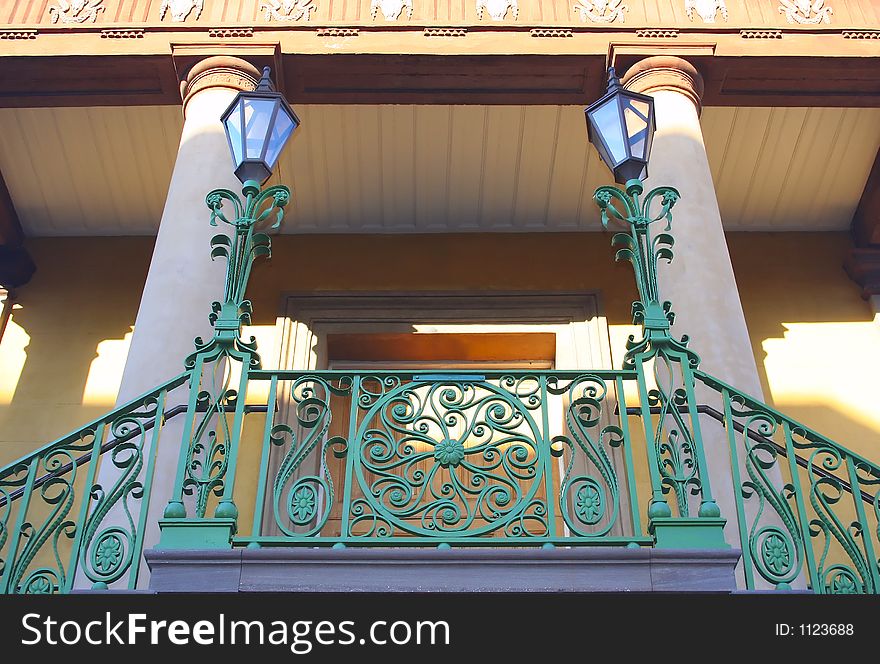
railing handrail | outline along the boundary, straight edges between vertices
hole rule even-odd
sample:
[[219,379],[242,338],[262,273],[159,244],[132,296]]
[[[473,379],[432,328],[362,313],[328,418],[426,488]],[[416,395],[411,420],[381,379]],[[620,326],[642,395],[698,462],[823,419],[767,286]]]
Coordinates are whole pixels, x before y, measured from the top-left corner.
[[[168,391],[180,386],[189,378],[190,372],[186,371],[163,383],[157,387],[135,398],[95,419],[23,456],[14,461],[5,464],[0,470],[0,480],[4,476],[6,471],[23,464],[28,465],[33,458],[44,454],[50,451],[55,447],[65,444],[78,435],[87,430],[97,427],[103,423],[109,422],[122,415],[126,414],[130,409],[138,407],[143,401],[164,391]],[[105,451],[104,447],[114,441],[109,441],[101,450],[102,455]],[[124,439],[113,440],[122,443]],[[186,404],[182,404],[183,409],[186,410]],[[86,455],[91,459],[91,452]],[[51,475],[58,475],[57,471]]]
[[[403,377],[428,376],[442,381],[442,376],[483,378],[508,376],[523,377],[594,375],[601,378],[636,378],[636,370],[592,369],[539,369],[488,370],[474,369],[437,371],[432,374],[430,369],[412,370],[382,370],[366,369],[344,370],[287,370],[268,369],[249,372],[249,377],[255,380],[279,379],[304,377],[335,378],[354,376],[384,377],[388,376]],[[870,468],[875,475],[880,477],[880,466],[777,410],[756,398],[701,370],[695,370],[693,375],[708,386],[717,390],[725,390],[740,397],[750,407],[767,411],[781,421],[786,421],[795,429],[803,432],[813,442],[828,444]],[[18,465],[29,463],[36,456],[41,455],[84,431],[114,419],[158,393],[178,387],[190,377],[189,371],[179,374],[166,382],[63,436],[5,465],[0,473]],[[735,430],[740,433],[746,432],[751,439],[771,446],[785,455],[785,448],[774,441],[752,430],[747,431],[741,423],[733,422]],[[708,404],[697,404],[697,411],[721,422],[725,419],[722,413]],[[186,411],[187,404],[180,404],[163,412],[163,419],[167,420]],[[102,455],[130,437],[125,436],[109,440],[99,449]],[[34,481],[36,488],[51,477],[64,473],[72,464],[67,465]],[[816,467],[813,471],[820,476],[833,478],[848,490],[852,489],[846,481]],[[75,460],[78,467],[92,458],[90,451]],[[641,415],[641,407],[627,407],[627,415]],[[267,407],[247,405],[247,412],[263,412]],[[799,455],[794,455],[799,466],[808,468],[808,461]],[[873,497],[861,490],[862,499],[872,503]],[[654,407],[649,409],[652,414],[659,414],[660,408]],[[14,500],[20,491],[10,493],[10,498]],[[149,430],[154,423],[148,422],[144,426]]]
[[880,466],[843,446],[809,427],[786,415],[756,398],[751,396],[715,377],[700,370],[696,370],[693,374],[706,385],[719,391],[724,390],[743,399],[745,404],[754,409],[767,411],[781,422],[787,422],[795,430],[803,432],[806,438],[812,442],[825,444],[835,448],[838,452],[851,457],[859,463],[871,469],[873,475],[880,478]]
[[[733,427],[739,433],[744,433],[752,440],[771,447],[781,454],[786,455],[785,447],[774,441],[751,429],[747,429],[741,422],[733,421]],[[854,494],[851,484],[847,481],[825,470],[819,466],[814,465],[811,469],[815,475],[838,482],[843,488]],[[724,416],[722,412],[707,404],[698,404],[696,408],[699,414],[705,414],[723,424]],[[803,468],[810,468],[809,460],[795,453],[794,458],[797,464]],[[642,415],[642,409],[637,406],[631,406],[626,409],[627,414],[638,416]],[[859,490],[863,501],[872,504],[874,499],[871,495],[863,490]],[[660,414],[663,410],[659,407],[650,407],[649,410],[652,415]],[[687,405],[678,406],[680,413],[687,413]]]
[[273,369],[251,370],[248,375],[250,379],[267,380],[276,377],[280,380],[303,377],[315,377],[329,379],[358,376],[363,377],[413,377],[417,376],[439,380],[447,376],[451,378],[465,377],[478,379],[487,378],[497,378],[509,376],[522,377],[549,377],[553,376],[566,377],[594,376],[604,379],[618,378],[635,379],[638,375],[636,370],[620,369],[450,369],[427,367],[423,369],[391,370],[368,369],[338,370],[289,370]]
[[[51,479],[57,477],[65,475],[74,467],[83,465],[92,459],[92,452],[89,451],[76,458],[74,462],[65,464],[54,471],[45,474],[34,480],[33,489],[38,488]],[[143,430],[134,429],[127,435],[110,439],[102,445],[99,451],[100,456],[113,449],[119,445],[145,432],[154,429],[155,423],[151,420],[143,424]],[[165,422],[187,411],[187,404],[180,404],[162,412],[162,421]],[[244,409],[246,413],[261,412],[267,412],[267,406],[261,405],[246,405]],[[9,500],[14,501],[21,497],[24,492],[24,486],[9,493]],[[5,496],[0,495],[0,507],[4,506],[7,500]],[[205,407],[198,407],[196,412],[204,412]]]
[[[267,369],[251,371],[248,376],[255,380],[295,378],[310,376],[329,379],[349,376],[394,377],[434,376],[467,377],[481,378],[511,376],[524,377],[594,375],[601,378],[636,378],[636,370],[592,369],[538,369],[488,370],[474,369],[437,371],[429,375],[430,369],[397,371],[366,369],[344,370],[287,370]],[[695,370],[694,375],[708,386],[717,390],[723,389],[742,398],[749,407],[766,410],[781,421],[787,421],[795,430],[803,431],[811,441],[824,443],[868,466],[880,478],[880,466],[777,410],[756,398],[701,370]],[[77,434],[122,415],[145,400],[165,390],[171,390],[183,384],[190,376],[188,370],[67,434],[5,465],[0,473],[18,465],[30,463],[31,459],[67,442]],[[771,446],[785,455],[785,448],[774,441],[748,429],[747,434],[751,439]],[[697,404],[697,411],[721,422],[725,419],[722,413],[708,404]],[[163,418],[167,420],[186,411],[186,404],[180,404],[163,412]],[[109,440],[99,449],[102,455],[129,438],[125,436]],[[852,489],[846,481],[818,468],[813,468],[817,475],[838,480],[844,488]],[[35,480],[35,488],[51,477],[64,473],[71,464]],[[90,451],[75,460],[78,467],[92,458]],[[247,405],[247,412],[263,412],[267,407]],[[799,466],[808,468],[808,461],[799,455],[794,455]],[[627,407],[627,414],[639,415],[642,409],[635,407]],[[734,428],[740,433],[746,431],[742,423],[734,422]],[[861,490],[862,499],[872,503],[873,497]],[[10,498],[14,500],[20,491],[10,493]],[[654,407],[649,410],[655,415],[661,410]],[[144,427],[152,429],[152,422],[147,422]]]

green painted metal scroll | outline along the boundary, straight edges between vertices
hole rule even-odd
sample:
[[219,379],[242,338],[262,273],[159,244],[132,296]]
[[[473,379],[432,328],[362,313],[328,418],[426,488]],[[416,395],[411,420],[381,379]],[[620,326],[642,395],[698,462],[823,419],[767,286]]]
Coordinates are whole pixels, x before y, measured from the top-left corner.
[[[679,199],[678,191],[669,187],[659,187],[649,191],[642,200],[643,186],[641,180],[630,180],[625,189],[609,186],[597,188],[594,198],[602,213],[602,225],[607,228],[610,218],[627,226],[627,232],[617,232],[612,238],[612,246],[617,247],[616,261],[625,260],[632,264],[640,299],[633,304],[633,322],[643,326],[642,339],[629,338],[623,368],[635,368],[639,375],[639,388],[646,432],[653,458],[650,468],[653,494],[647,515],[652,518],[671,517],[672,511],[663,495],[672,492],[679,517],[692,516],[689,498],[692,494],[700,497],[698,517],[718,518],[720,511],[712,496],[696,404],[693,372],[699,365],[699,356],[688,347],[688,338],[675,339],[669,331],[675,317],[670,302],[660,299],[657,270],[659,260],[672,261],[674,240],[671,232],[672,208]],[[665,220],[665,227],[662,232],[652,233],[653,224]],[[651,408],[659,408],[659,417],[651,419]],[[651,210],[655,202],[659,201],[659,209],[655,214]]]
[[[278,384],[287,384],[291,407],[287,422],[277,422],[285,408],[268,408],[263,437],[258,505],[252,533],[238,536],[237,543],[255,545],[345,546],[478,545],[506,546],[566,544],[649,544],[638,515],[631,443],[623,395],[624,383],[636,379],[633,370],[617,371],[468,372],[432,376],[386,372],[252,372],[251,381],[270,381],[270,398],[278,398]],[[273,450],[280,452],[273,477],[269,474]]]
[[137,586],[159,437],[166,419],[183,410],[164,410],[168,394],[186,384],[187,374],[181,374],[165,384],[0,470],[0,591],[7,593],[67,593],[74,587],[121,588],[133,589]]
[[736,508],[743,553],[743,571],[748,588],[759,587],[762,582],[772,587],[784,589],[797,585],[823,594],[880,593],[880,565],[877,554],[880,549],[880,467],[772,408],[703,372],[696,372],[696,378],[719,395],[729,445],[730,461],[736,488]]
[[[239,512],[232,498],[249,372],[262,366],[254,337],[247,341],[241,338],[241,326],[250,322],[251,304],[245,297],[254,260],[271,257],[271,239],[256,229],[271,219],[271,229],[277,229],[281,224],[285,207],[290,199],[290,190],[281,184],[262,190],[257,182],[247,181],[242,188],[244,200],[230,190],[218,189],[209,193],[205,201],[211,212],[210,224],[217,225],[218,220],[233,228],[232,236],[221,233],[211,239],[211,258],[226,258],[227,265],[223,303],[214,301],[209,319],[214,329],[212,339],[195,339],[195,352],[186,359],[185,366],[191,373],[191,390],[177,477],[172,498],[165,510],[165,518],[182,519],[188,515],[184,502],[186,496],[194,497],[193,513],[198,518],[207,517],[209,500],[219,498],[213,517],[236,520]],[[224,212],[225,203],[233,209],[231,220]],[[236,384],[232,384],[235,368],[240,369]]]

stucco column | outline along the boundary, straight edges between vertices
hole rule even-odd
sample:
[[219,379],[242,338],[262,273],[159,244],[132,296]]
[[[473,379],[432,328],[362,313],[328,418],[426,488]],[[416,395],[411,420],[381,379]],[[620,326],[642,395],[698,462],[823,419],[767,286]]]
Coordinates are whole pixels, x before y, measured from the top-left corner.
[[[761,385],[722,226],[722,222],[699,121],[703,83],[701,75],[690,63],[677,57],[657,56],[637,62],[626,74],[622,82],[627,89],[652,96],[655,100],[656,128],[645,189],[663,185],[677,187],[682,197],[673,210],[673,226],[675,258],[671,264],[662,263],[658,277],[661,300],[670,300],[676,316],[672,331],[675,337],[690,336],[690,345],[701,357],[703,370],[758,398],[762,398]],[[727,519],[725,538],[731,546],[740,547],[733,485],[726,437],[720,426],[703,418],[701,422],[712,489],[723,516]],[[698,400],[709,400],[708,391],[698,390]],[[717,395],[712,404],[719,408]]]
[[673,329],[677,337],[685,333],[691,337],[691,345],[702,358],[702,369],[754,396],[762,398],[761,385],[722,226],[722,222],[699,121],[703,83],[701,75],[690,63],[677,57],[657,56],[640,61],[630,68],[622,82],[627,89],[654,96],[657,127],[650,159],[646,189],[661,185],[672,186],[679,190],[681,198],[673,210],[676,259],[672,263],[661,267],[660,290],[662,298],[671,301],[676,317]]
[[[182,84],[184,121],[180,144],[125,367],[117,405],[125,403],[169,380],[184,371],[184,358],[194,351],[194,337],[210,338],[212,329],[208,318],[212,302],[223,299],[226,261],[210,259],[210,239],[219,232],[227,232],[225,225],[210,226],[210,212],[204,200],[208,192],[219,187],[240,191],[241,185],[234,175],[232,161],[220,117],[239,91],[255,89],[260,75],[257,69],[243,60],[227,57],[212,57],[195,64]],[[156,453],[156,464],[144,535],[144,550],[158,542],[158,521],[170,497],[176,473],[185,417],[178,415],[167,420],[162,428],[157,451],[150,448],[148,439],[144,445],[144,465],[151,454]],[[104,518],[95,540],[109,527],[119,527],[129,532],[128,518],[119,500]],[[121,474],[105,455],[99,470],[98,483],[110,488]],[[189,387],[185,384],[167,396],[166,409],[187,403]],[[139,587],[147,587],[149,571],[141,558]],[[128,505],[136,522],[142,514],[142,505],[134,500]],[[81,573],[77,579],[77,587],[89,587],[92,583]],[[93,540],[88,555],[97,544]]]
[[126,363],[117,402],[123,403],[183,371],[183,359],[194,350],[193,339],[198,336],[208,338],[212,332],[208,319],[213,301],[222,299],[225,270],[224,261],[212,261],[210,257],[210,237],[226,229],[209,225],[209,211],[205,203],[207,192],[221,186],[236,191],[242,186],[233,174],[233,166],[220,116],[240,90],[254,90],[260,77],[258,70],[246,61],[230,57],[210,57],[196,64],[182,84],[184,123],[180,144]]

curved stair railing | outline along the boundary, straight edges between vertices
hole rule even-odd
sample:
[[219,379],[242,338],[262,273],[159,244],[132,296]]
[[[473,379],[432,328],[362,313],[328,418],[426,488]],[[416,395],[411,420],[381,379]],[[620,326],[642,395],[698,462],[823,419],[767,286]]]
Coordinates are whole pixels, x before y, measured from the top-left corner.
[[[233,232],[212,238],[212,256],[228,259],[224,301],[214,303],[209,318],[215,332],[185,360],[185,373],[0,470],[0,593],[66,593],[75,588],[134,589],[144,586],[144,546],[184,549],[280,546],[617,546],[698,549],[729,547],[724,535],[736,532],[742,547],[741,586],[750,589],[808,588],[817,593],[875,593],[880,591],[880,467],[704,372],[686,337],[672,337],[672,304],[659,298],[657,263],[672,260],[671,209],[679,198],[676,190],[662,186],[643,195],[642,182],[633,179],[625,188],[601,187],[594,194],[605,226],[612,219],[626,227],[611,238],[618,259],[632,263],[640,298],[633,305],[633,320],[643,328],[641,338],[630,337],[621,370],[420,373],[416,372],[262,371],[255,341],[240,336],[252,309],[245,292],[254,260],[270,256],[270,237],[255,228],[270,220],[277,229],[291,193],[284,187],[243,186],[244,199],[225,189],[207,195],[212,225],[223,221]],[[178,458],[169,496],[154,489],[158,454],[165,449]],[[148,508],[167,500],[161,519]]]
[[148,510],[160,435],[167,420],[186,411],[182,406],[166,410],[169,394],[188,383],[189,373],[183,373],[149,392],[0,469],[0,593],[67,593],[76,585],[103,588],[122,580],[124,588],[137,588]]
[[742,567],[747,588],[754,588],[763,583],[776,588],[788,588],[799,579],[815,592],[825,594],[880,593],[880,466],[855,453],[760,401],[699,370],[696,379],[720,396],[720,409],[705,406],[705,411],[724,425],[734,488],[737,523],[742,544]]

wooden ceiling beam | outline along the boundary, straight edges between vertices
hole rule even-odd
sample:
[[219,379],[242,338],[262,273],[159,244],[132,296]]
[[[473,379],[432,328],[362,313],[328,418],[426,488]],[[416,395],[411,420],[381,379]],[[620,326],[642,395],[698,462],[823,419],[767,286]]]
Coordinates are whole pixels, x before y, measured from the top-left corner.
[[[482,55],[367,54],[255,54],[276,70],[283,70],[284,89],[291,103],[479,104],[587,104],[600,95],[605,83],[606,55],[534,54]],[[0,58],[0,78],[8,82],[0,90],[0,107],[167,105],[180,103],[179,82],[180,56],[160,55],[45,56],[40,58],[17,56]],[[703,74],[706,84],[704,106],[880,107],[880,53],[876,57],[702,56],[690,58]],[[622,71],[642,56],[631,55],[616,62]],[[190,59],[198,54],[191,44]]]
[[859,203],[854,214],[851,227],[854,239],[858,246],[863,247],[875,245],[880,249],[880,150],[877,155],[861,196]]

